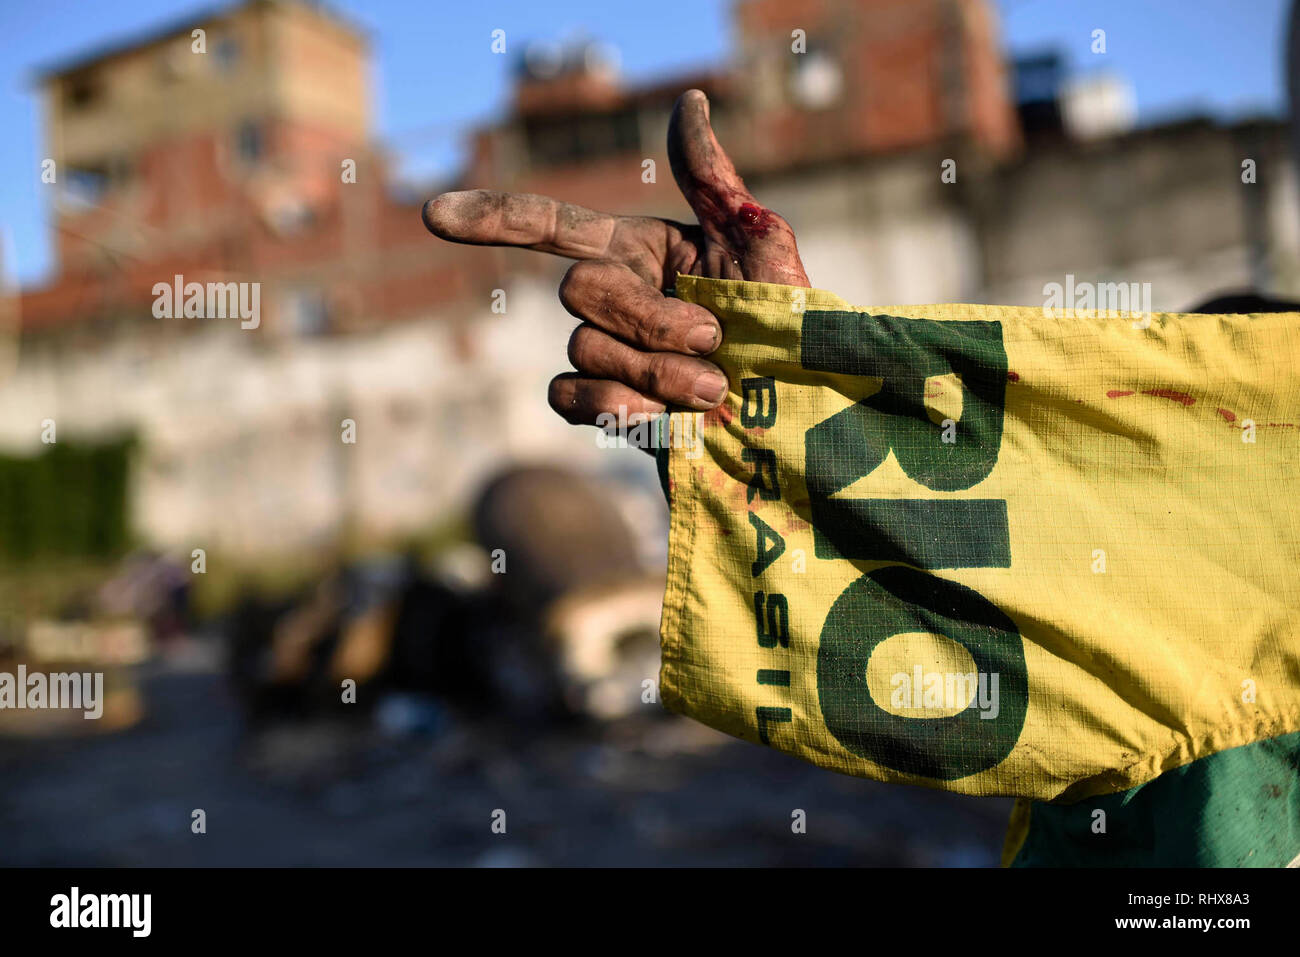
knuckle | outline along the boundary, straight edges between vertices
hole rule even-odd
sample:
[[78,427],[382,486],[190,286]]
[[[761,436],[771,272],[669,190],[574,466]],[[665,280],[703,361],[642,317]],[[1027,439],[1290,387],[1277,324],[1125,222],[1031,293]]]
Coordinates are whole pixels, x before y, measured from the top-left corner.
[[573,422],[574,408],[576,393],[572,380],[563,376],[558,376],[551,380],[548,390],[548,402],[554,411],[567,421]]
[[570,337],[567,351],[569,360],[575,369],[594,376],[600,376],[606,363],[601,355],[603,347],[606,343],[605,338],[599,330],[590,324],[585,322],[576,328]]
[[666,347],[678,341],[681,337],[678,330],[678,323],[671,317],[660,314],[651,321],[652,328],[651,335],[651,345],[658,348]]
[[673,325],[670,316],[660,309],[638,311],[633,321],[633,332],[636,340],[642,345],[648,348],[657,349],[664,347],[671,339]]
[[588,262],[578,262],[569,267],[559,285],[559,298],[562,304],[571,312],[576,312],[586,298],[589,284]]
[[647,347],[658,350],[677,352],[685,349],[686,335],[701,320],[697,313],[702,313],[705,319],[712,318],[708,312],[678,300],[668,299],[660,303],[645,316],[640,329],[640,336]]
[[612,264],[596,260],[587,260],[575,263],[569,267],[560,283],[559,292],[560,301],[571,313],[581,318],[591,318],[610,311],[613,306],[613,288]]
[[583,366],[583,357],[586,346],[586,325],[579,325],[570,335],[567,346],[567,356],[570,363],[576,370]]
[[569,268],[560,284],[560,299],[570,313],[581,319],[593,322],[599,326],[626,335],[630,328],[636,330],[632,324],[641,320],[629,318],[630,290],[626,282],[631,271],[617,263],[598,260],[577,262]]
[[645,391],[658,396],[663,396],[671,385],[674,378],[674,371],[671,356],[661,353],[654,353],[649,356],[645,365],[643,381]]

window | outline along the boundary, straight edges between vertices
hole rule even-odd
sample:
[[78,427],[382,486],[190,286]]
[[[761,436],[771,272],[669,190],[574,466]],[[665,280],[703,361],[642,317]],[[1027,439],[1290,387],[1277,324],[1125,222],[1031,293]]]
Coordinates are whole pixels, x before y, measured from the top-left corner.
[[316,288],[299,288],[288,290],[284,296],[283,304],[287,328],[295,335],[305,337],[322,335],[328,331],[330,323],[329,305],[324,292]]
[[213,50],[214,61],[219,71],[225,73],[232,73],[238,64],[241,51],[239,41],[233,36],[225,35],[218,39]]
[[65,102],[69,109],[80,110],[90,107],[99,99],[102,93],[102,87],[95,77],[88,75],[82,75],[70,79],[65,90]]
[[168,43],[159,50],[156,57],[156,68],[161,81],[170,84],[179,80],[192,69],[196,56],[192,49],[189,36]]
[[552,166],[578,162],[622,152],[633,152],[640,149],[640,132],[636,113],[629,110],[615,113],[543,118],[526,121],[524,133],[531,162],[538,166]]
[[249,163],[255,163],[262,158],[264,151],[263,131],[260,125],[254,121],[245,121],[240,124],[237,133],[237,153],[240,159]]
[[73,206],[93,206],[98,204],[110,185],[110,172],[107,165],[71,167],[67,170],[65,182],[64,198]]
[[133,163],[127,156],[118,155],[110,158],[106,165],[110,189],[116,189],[128,186],[133,176]]

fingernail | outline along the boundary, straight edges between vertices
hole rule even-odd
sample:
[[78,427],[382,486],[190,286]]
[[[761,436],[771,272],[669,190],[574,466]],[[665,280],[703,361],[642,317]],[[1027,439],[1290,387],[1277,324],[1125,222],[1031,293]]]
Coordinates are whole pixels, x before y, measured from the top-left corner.
[[727,395],[728,385],[725,376],[718,372],[706,372],[698,376],[694,384],[694,394],[701,401],[707,403],[711,406],[716,406]]
[[713,352],[716,348],[720,338],[720,330],[715,324],[703,323],[692,329],[686,339],[687,346],[696,353],[701,355]]

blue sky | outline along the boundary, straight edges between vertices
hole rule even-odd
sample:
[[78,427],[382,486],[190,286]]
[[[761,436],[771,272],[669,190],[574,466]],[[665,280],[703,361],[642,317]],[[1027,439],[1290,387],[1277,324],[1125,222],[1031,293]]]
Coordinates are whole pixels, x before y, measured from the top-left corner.
[[[413,176],[430,175],[454,162],[460,131],[499,112],[506,103],[512,57],[493,56],[488,46],[492,29],[505,28],[509,44],[583,34],[617,48],[625,77],[637,80],[717,63],[731,55],[729,0],[662,0],[658,4],[612,0],[517,0],[513,2],[467,2],[463,0],[333,0],[332,5],[369,30],[374,58],[374,111],[378,135],[395,149],[405,172]],[[1147,123],[1196,112],[1228,117],[1284,113],[1283,50],[1287,0],[996,0],[1005,45],[1013,54],[1058,48],[1076,74],[1104,69],[1126,76],[1136,89],[1140,122]],[[4,256],[9,274],[25,284],[41,279],[51,267],[47,193],[39,182],[41,135],[32,75],[35,68],[176,20],[214,4],[153,0],[42,0],[38,3],[6,0],[0,13],[0,124],[5,144],[0,156],[0,230],[4,230]],[[1091,32],[1099,27],[1107,32],[1106,56],[1091,53]]]

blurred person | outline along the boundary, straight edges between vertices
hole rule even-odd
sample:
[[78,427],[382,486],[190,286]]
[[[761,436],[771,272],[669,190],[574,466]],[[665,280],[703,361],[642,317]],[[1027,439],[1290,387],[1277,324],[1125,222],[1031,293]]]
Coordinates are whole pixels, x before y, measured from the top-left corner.
[[[549,387],[549,403],[568,423],[596,425],[638,414],[655,415],[675,406],[704,412],[719,405],[729,392],[726,375],[706,358],[720,346],[723,329],[707,309],[671,297],[677,274],[774,283],[811,289],[790,224],[754,199],[712,132],[707,97],[691,89],[678,100],[668,130],[668,153],[675,180],[698,220],[694,225],[659,218],[609,215],[541,196],[476,190],[446,193],[426,203],[422,214],[427,228],[440,238],[459,243],[520,247],[577,259],[559,286],[560,301],[580,322],[569,340],[568,356],[576,371],[556,375]],[[1300,734],[1290,734],[1203,757],[1130,790],[1069,805],[1017,801],[1003,861],[1014,866],[1113,865],[1217,866],[1259,862],[1282,851],[1288,860],[1300,853]],[[1227,307],[1247,311],[1292,311],[1300,307],[1251,295],[1208,302],[1202,311]],[[1114,823],[1109,842],[1088,841],[1090,814],[1104,807]]]

